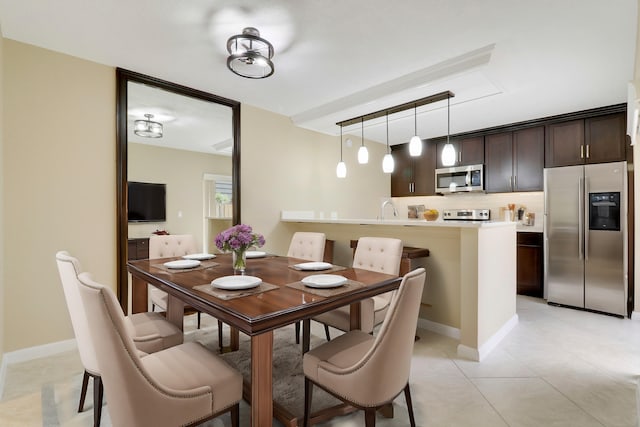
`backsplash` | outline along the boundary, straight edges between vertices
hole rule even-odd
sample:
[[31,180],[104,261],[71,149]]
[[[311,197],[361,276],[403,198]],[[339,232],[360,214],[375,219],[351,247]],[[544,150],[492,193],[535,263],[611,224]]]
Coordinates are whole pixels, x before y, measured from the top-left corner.
[[501,221],[504,219],[500,217],[500,207],[506,207],[511,203],[516,205],[516,209],[522,206],[526,207],[526,211],[535,213],[536,223],[541,223],[544,211],[544,192],[538,192],[505,193],[491,194],[480,193],[460,194],[441,196],[403,197],[391,198],[398,212],[399,218],[407,218],[409,205],[424,205],[426,209],[436,209],[441,212],[444,209],[490,209],[490,219],[496,221]]

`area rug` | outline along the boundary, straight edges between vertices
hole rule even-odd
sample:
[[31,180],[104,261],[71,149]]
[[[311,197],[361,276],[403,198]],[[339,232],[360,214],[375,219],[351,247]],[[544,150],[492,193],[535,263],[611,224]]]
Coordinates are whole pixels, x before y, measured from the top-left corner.
[[[304,414],[304,377],[302,369],[302,345],[295,343],[295,331],[293,325],[274,331],[273,354],[273,399],[301,420]],[[240,333],[240,349],[235,352],[226,353],[221,356],[230,364],[243,373],[245,380],[250,381],[250,337]],[[342,403],[319,388],[315,387],[313,392],[312,413]],[[198,341],[213,351],[218,351],[217,329],[197,331],[185,339]],[[326,341],[312,334],[310,342],[311,349]],[[225,340],[228,340],[228,329],[225,325]]]

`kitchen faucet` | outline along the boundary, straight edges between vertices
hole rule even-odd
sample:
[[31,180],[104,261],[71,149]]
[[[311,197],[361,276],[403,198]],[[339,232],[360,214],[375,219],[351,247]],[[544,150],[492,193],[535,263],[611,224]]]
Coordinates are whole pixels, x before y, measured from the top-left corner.
[[385,208],[387,205],[391,205],[393,212],[394,217],[398,217],[398,213],[396,208],[392,201],[389,199],[387,199],[382,202],[380,214],[380,220],[384,220],[384,216]]

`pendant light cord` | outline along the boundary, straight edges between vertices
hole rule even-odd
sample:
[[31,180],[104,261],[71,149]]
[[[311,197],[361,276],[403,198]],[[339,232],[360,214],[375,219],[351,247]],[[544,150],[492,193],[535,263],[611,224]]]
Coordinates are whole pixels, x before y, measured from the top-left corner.
[[387,150],[387,154],[389,154],[389,143],[388,118],[388,111],[386,114],[386,140]]
[[343,146],[342,148],[343,140],[343,135],[342,130],[343,132],[343,128],[344,127],[340,126],[340,160],[342,163],[343,159]]
[[364,118],[362,118],[361,121],[361,145],[364,146]]
[[447,116],[447,128],[448,130],[447,135],[447,143],[449,143],[450,133],[450,96],[448,96],[447,99],[448,103]]
[[417,130],[417,104],[414,104],[414,131],[416,136],[418,135]]

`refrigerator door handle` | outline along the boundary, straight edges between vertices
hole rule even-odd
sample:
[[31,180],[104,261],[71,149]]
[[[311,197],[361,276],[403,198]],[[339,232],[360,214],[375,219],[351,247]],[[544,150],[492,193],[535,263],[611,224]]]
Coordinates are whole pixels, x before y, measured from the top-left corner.
[[[582,214],[584,225],[582,228],[582,232],[584,233],[584,259],[588,261],[589,253],[589,235],[587,211],[587,207],[589,195],[589,189],[588,180],[585,176],[584,181],[584,191],[582,199],[583,201],[583,216]],[[588,144],[587,146],[587,154],[588,152]]]
[[583,239],[584,237],[583,229],[584,225],[583,223],[584,215],[584,199],[583,195],[584,193],[583,189],[584,183],[584,178],[580,177],[578,181],[578,237],[578,249],[579,259],[584,259],[584,251],[583,253],[584,243]]

